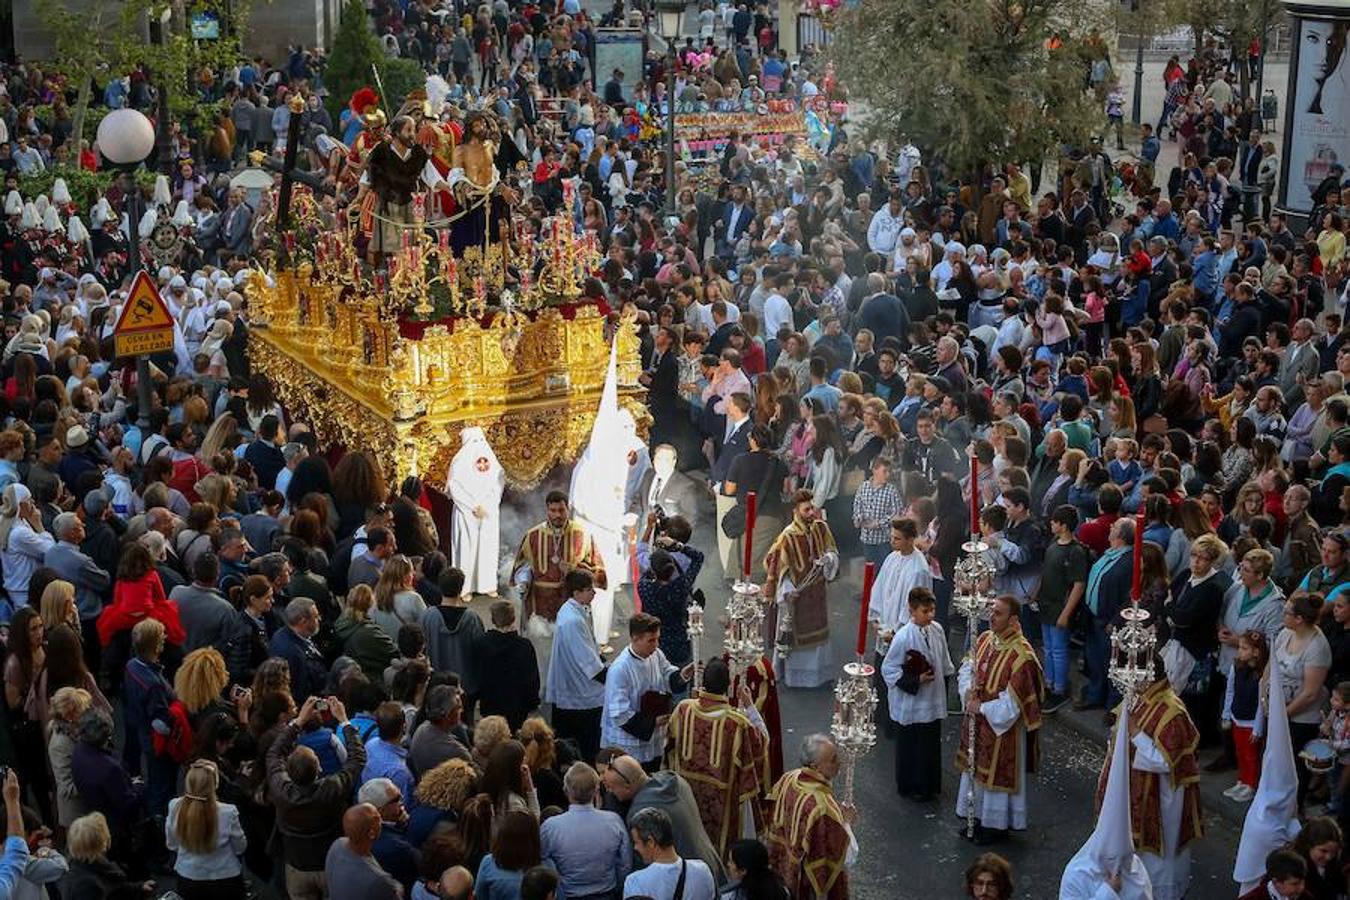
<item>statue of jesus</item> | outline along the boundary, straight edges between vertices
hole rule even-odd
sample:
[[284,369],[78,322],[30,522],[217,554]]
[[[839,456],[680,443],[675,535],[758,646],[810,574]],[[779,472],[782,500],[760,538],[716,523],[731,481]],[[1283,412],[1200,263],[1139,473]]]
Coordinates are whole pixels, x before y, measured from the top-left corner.
[[457,202],[460,215],[451,225],[451,243],[457,256],[461,256],[465,250],[508,239],[510,234],[502,234],[503,228],[509,232],[510,207],[520,200],[514,189],[502,183],[494,160],[496,148],[490,139],[491,127],[486,114],[476,111],[468,116],[465,125],[465,139],[454,151],[452,165],[448,180]]

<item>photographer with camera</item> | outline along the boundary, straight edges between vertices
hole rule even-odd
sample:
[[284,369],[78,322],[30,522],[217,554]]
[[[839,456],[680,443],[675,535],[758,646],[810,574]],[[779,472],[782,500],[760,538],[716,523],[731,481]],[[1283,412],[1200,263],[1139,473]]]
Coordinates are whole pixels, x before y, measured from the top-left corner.
[[[703,565],[704,554],[696,548],[665,534],[658,534],[637,587],[641,610],[658,618],[661,623],[659,647],[673,665],[682,666],[694,659],[688,633],[688,611],[695,581]],[[676,562],[676,553],[688,562],[682,566]],[[701,590],[695,597],[703,606]]]
[[[266,754],[268,795],[277,810],[277,829],[281,836],[285,862],[285,881],[288,894],[293,898],[318,898],[324,896],[324,864],[328,848],[341,834],[341,822],[366,762],[366,750],[359,734],[349,721],[344,705],[336,698],[308,697],[295,720],[285,725]],[[332,722],[344,742],[346,757],[341,772],[322,777],[318,758],[311,748],[296,745],[305,724],[319,717]]]

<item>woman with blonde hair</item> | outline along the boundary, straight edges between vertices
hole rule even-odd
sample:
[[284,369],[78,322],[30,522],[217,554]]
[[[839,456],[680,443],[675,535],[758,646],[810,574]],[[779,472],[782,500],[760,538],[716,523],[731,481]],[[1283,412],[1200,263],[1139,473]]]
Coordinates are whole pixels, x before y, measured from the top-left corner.
[[112,838],[107,820],[101,812],[94,812],[72,821],[67,836],[67,855],[70,861],[69,872],[60,884],[62,900],[116,900],[127,897],[148,896],[153,888],[153,882],[133,883],[121,867],[106,857],[112,845]]
[[1264,493],[1257,481],[1253,480],[1245,483],[1238,489],[1235,503],[1219,524],[1217,534],[1225,543],[1231,546],[1239,537],[1248,534],[1252,520],[1264,513],[1265,509]]
[[80,632],[80,623],[75,602],[75,589],[72,583],[59,579],[49,583],[42,593],[39,606],[42,619],[47,629],[50,630],[61,624],[70,625],[78,636]]
[[408,557],[398,553],[386,561],[374,590],[375,608],[370,615],[373,621],[383,629],[392,641],[397,642],[399,630],[403,624],[418,623],[427,608],[424,600],[414,588],[416,581],[415,569]]
[[216,764],[203,758],[190,764],[185,776],[183,795],[170,801],[165,827],[167,848],[177,853],[174,869],[177,878],[176,891],[186,900],[234,900],[245,895],[240,858],[248,845],[236,806],[218,801],[217,793],[220,777]]
[[233,414],[227,412],[223,414],[212,423],[201,443],[199,450],[200,459],[210,460],[218,453],[233,453],[238,445],[240,433],[238,423]]
[[441,763],[424,774],[415,789],[416,806],[411,810],[407,834],[408,840],[419,847],[441,821],[452,821],[457,818],[468,799],[476,793],[479,775],[473,765],[466,760],[455,758]]
[[530,767],[541,808],[553,805],[565,810],[569,805],[561,777],[557,770],[556,744],[554,732],[547,722],[537,716],[526,719],[516,736],[525,748],[525,764]]
[[1109,405],[1110,416],[1113,426],[1110,437],[1135,439],[1138,431],[1135,404],[1130,396],[1120,395],[1112,398]]
[[223,694],[229,684],[229,675],[223,656],[213,647],[202,647],[187,654],[174,677],[174,693],[183,704],[194,728],[208,716],[214,713],[225,713],[236,717],[241,724],[246,724],[252,697],[247,690],[239,690],[232,703]]
[[502,715],[484,716],[473,728],[473,743],[472,754],[475,765],[481,770],[485,769],[493,750],[500,744],[511,739],[510,725]]
[[218,518],[234,518],[236,514],[233,508],[236,495],[236,488],[232,479],[226,475],[213,473],[206,476],[196,483],[194,489],[201,501],[213,507]]
[[[368,585],[361,584],[354,587],[347,596],[344,608],[335,624],[335,636],[340,643],[342,654],[353,659],[372,683],[383,684],[383,672],[398,655],[396,635],[392,637],[372,619],[372,610],[376,597]],[[386,570],[398,557],[393,557],[386,564]]]
[[50,735],[47,746],[48,756],[54,780],[57,812],[57,825],[66,830],[75,820],[89,811],[81,797],[72,775],[72,761],[77,740],[76,723],[92,703],[91,693],[80,688],[67,687],[57,690],[50,700]]

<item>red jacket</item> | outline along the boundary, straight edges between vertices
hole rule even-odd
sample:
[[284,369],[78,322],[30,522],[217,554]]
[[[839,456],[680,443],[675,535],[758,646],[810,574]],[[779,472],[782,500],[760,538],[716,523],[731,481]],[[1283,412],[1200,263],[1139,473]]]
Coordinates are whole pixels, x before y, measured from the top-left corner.
[[1108,548],[1111,525],[1121,516],[1117,513],[1101,515],[1080,525],[1077,531],[1077,539],[1091,550],[1095,556],[1101,556]]
[[102,646],[108,646],[116,635],[131,628],[147,617],[155,619],[166,627],[166,642],[180,646],[185,643],[186,635],[180,620],[177,604],[166,597],[158,573],[152,569],[148,574],[134,581],[119,579],[115,582],[113,602],[103,610],[97,621],[97,628]]

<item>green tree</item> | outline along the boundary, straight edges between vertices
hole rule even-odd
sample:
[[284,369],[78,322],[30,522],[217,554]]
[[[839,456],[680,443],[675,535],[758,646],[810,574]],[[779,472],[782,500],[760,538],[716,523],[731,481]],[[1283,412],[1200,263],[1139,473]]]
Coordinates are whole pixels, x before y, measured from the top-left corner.
[[[73,14],[66,0],[36,0],[37,15],[53,38],[54,62],[77,91],[72,134],[82,135],[94,81],[120,76],[135,65],[145,64],[151,72],[157,89],[165,92],[171,121],[193,125],[208,109],[200,103],[195,74],[204,69],[217,71],[233,64],[239,58],[239,36],[246,29],[252,0],[88,0]],[[189,25],[191,16],[203,12],[215,14],[225,26],[218,40],[192,40]],[[167,11],[167,25],[159,30],[158,41],[146,41],[147,23],[159,23]]]
[[80,15],[72,14],[64,0],[37,0],[35,10],[53,39],[53,55],[62,72],[77,89],[77,100],[73,111],[72,136],[82,136],[94,78],[107,78],[110,72],[120,68],[126,51],[136,42],[136,32],[125,30],[128,22],[124,7],[144,7],[133,0],[91,0],[83,5]]
[[[347,0],[342,12],[339,28],[334,40],[324,81],[330,92],[329,101],[330,112],[336,122],[353,92],[372,83],[371,65],[384,61],[384,54],[375,35],[362,0]],[[387,104],[397,104],[396,98],[384,98]]]
[[390,114],[397,114],[409,92],[415,89],[424,88],[427,76],[419,63],[415,60],[403,58],[387,58],[379,61],[376,65],[379,71],[383,88],[387,95],[385,98]]
[[[1073,0],[974,0],[934,5],[924,0],[864,0],[840,15],[830,53],[853,102],[861,107],[868,130],[878,136],[896,137],[902,133],[930,151],[954,173],[972,172],[988,161],[1040,161],[1062,144],[1082,146],[1104,120],[1103,106],[1085,87],[1088,51],[1084,7]],[[1061,45],[1048,50],[1047,38],[1057,33]],[[1075,22],[1075,35],[1068,34],[1063,22]]]

